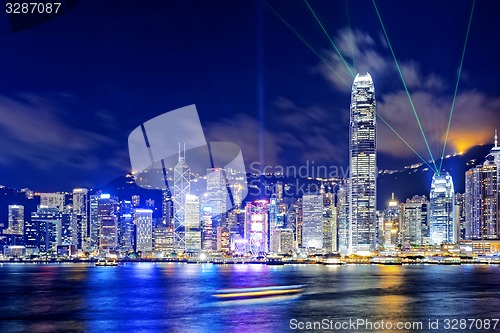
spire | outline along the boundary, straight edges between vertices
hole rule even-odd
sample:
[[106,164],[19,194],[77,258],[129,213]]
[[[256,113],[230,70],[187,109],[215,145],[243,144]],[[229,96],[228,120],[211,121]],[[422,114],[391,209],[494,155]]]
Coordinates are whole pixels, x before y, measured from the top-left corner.
[[498,146],[498,140],[497,129],[495,129],[494,143],[494,147],[497,148]]
[[394,200],[394,192],[392,192],[392,199],[390,200]]

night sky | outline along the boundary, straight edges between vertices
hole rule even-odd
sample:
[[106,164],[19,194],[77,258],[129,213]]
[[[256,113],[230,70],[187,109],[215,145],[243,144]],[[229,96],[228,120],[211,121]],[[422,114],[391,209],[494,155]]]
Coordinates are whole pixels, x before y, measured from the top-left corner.
[[[228,141],[240,144],[247,164],[258,160],[264,165],[302,165],[309,161],[324,165],[347,166],[350,89],[352,77],[304,1],[187,1],[122,1],[81,1],[65,15],[30,29],[12,32],[2,6],[0,23],[0,184],[18,188],[27,187],[40,191],[69,190],[74,187],[97,187],[130,171],[127,143],[129,133],[140,124],[167,111],[195,103],[208,141]],[[377,5],[412,98],[433,155],[441,155],[473,0],[405,1],[379,1]],[[339,1],[308,1],[348,64],[358,72],[370,72],[375,84],[378,112],[425,160],[430,157],[412,111],[371,0]],[[500,128],[500,25],[498,0],[476,0],[451,126],[447,154],[465,150],[475,145],[493,142],[493,128]],[[407,164],[419,162],[419,158],[384,124],[378,120],[378,167],[395,169]],[[288,22],[319,55],[315,54],[278,16]],[[329,69],[334,68],[348,85]]]

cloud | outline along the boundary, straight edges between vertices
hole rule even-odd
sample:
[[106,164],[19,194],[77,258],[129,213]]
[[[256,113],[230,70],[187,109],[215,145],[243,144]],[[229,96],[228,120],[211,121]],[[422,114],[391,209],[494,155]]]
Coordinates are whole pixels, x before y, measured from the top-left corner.
[[95,169],[103,162],[93,153],[105,147],[112,147],[115,143],[106,136],[79,128],[68,123],[64,119],[64,110],[54,101],[38,96],[26,95],[15,98],[0,96],[0,129],[3,134],[0,143],[1,156],[0,163],[4,166],[14,166],[19,163],[29,163],[30,167],[40,169],[60,168],[69,166],[79,169]]
[[[356,67],[357,72],[370,72],[374,79],[377,97],[377,112],[425,159],[430,159],[430,154],[424,140],[391,54],[379,33],[377,39],[362,31],[343,28],[338,31],[334,37],[334,41],[351,68]],[[402,73],[409,91],[432,155],[436,158],[441,157],[453,97],[451,89],[446,80],[435,73],[425,72],[417,61],[410,59],[398,59]],[[492,141],[493,128],[500,126],[500,121],[497,115],[500,111],[500,103],[498,98],[493,98],[480,91],[460,89],[457,97],[448,139],[448,146],[446,153],[465,150],[475,145]],[[344,63],[335,50],[326,50],[328,65],[320,61],[314,70],[329,82],[335,90],[345,93],[349,91],[353,79]],[[410,148],[401,140],[379,119],[378,124],[378,150],[396,157],[407,158],[413,157],[417,158]],[[339,75],[335,74],[331,69],[332,67]]]

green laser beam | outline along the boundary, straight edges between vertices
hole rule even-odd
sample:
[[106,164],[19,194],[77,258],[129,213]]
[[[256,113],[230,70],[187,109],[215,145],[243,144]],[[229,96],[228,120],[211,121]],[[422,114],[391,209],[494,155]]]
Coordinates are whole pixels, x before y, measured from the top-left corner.
[[354,50],[354,42],[351,25],[350,20],[348,4],[348,0],[345,0],[347,17],[349,28],[351,43],[351,47],[353,66],[356,71],[356,64]]
[[475,0],[473,0],[470,16],[463,49],[456,82],[452,104],[448,121],[445,139],[442,152],[440,165],[439,169],[441,169],[446,148],[448,137],[455,105],[458,88],[461,75],[464,58],[465,54],[470,31],[473,14],[475,6]]
[[352,71],[350,67],[347,63],[339,50],[326,30],[324,26],[315,12],[308,2],[309,1],[305,0],[304,1],[316,20],[319,25],[327,37],[345,65],[353,78],[355,77],[355,75]]
[[318,56],[333,72],[334,73],[341,79],[348,88],[352,87],[342,78],[338,72],[334,70],[328,62],[322,57],[319,54],[295,29],[280,15],[277,12],[272,6],[265,1],[263,1],[280,20],[291,30],[308,46],[310,50]]
[[[431,158],[436,170],[438,169],[435,163],[434,158],[424,131],[422,125],[420,121],[413,102],[410,95],[408,88],[405,81],[394,51],[391,44],[380,14],[377,6],[375,0],[372,0],[374,6],[381,25],[387,42],[392,55],[394,60],[399,74],[403,84],[411,106],[414,115],[417,121],[418,125]],[[439,176],[439,171],[438,174]]]
[[[340,78],[341,78],[344,83],[350,87],[340,76],[326,61],[326,60],[321,57],[319,53],[314,50],[311,45],[307,43],[307,42],[289,23],[276,12],[277,11],[265,1],[263,1],[272,11],[275,15],[289,27],[311,50],[319,58]],[[436,169],[427,163],[427,162],[396,130],[391,126],[389,124],[381,115],[377,113],[377,115],[388,127],[392,131],[396,134],[398,138],[402,140],[425,164],[434,171]]]
[[377,115],[384,123],[390,129],[397,135],[399,139],[400,139],[420,158],[431,170],[435,171],[435,168],[428,164],[426,160],[419,154],[418,153],[404,138],[390,125],[389,124],[381,115],[377,113]]

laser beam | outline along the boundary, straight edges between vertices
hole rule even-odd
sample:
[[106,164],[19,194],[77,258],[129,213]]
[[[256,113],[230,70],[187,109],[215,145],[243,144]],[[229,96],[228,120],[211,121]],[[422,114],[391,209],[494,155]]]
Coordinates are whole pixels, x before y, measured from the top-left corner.
[[394,132],[398,137],[400,139],[424,162],[431,170],[435,171],[436,169],[429,165],[425,159],[414,149],[413,148],[393,127],[378,113],[377,112],[377,116],[383,121],[386,126]]
[[265,1],[263,1],[280,20],[291,30],[301,39],[304,44],[323,61],[327,67],[329,67],[332,72],[335,73],[348,88],[352,87],[342,78],[338,72],[334,70],[328,62],[322,57],[319,54],[305,39],[305,38],[300,35],[278,12],[269,4]]
[[425,143],[428,151],[432,160],[433,165],[435,170],[437,170],[437,167],[434,158],[424,131],[422,125],[420,121],[413,102],[410,95],[408,88],[405,81],[394,51],[391,44],[386,30],[377,6],[375,0],[372,0],[374,6],[383,31],[390,50],[396,65],[399,75],[401,79],[408,98],[414,115],[417,122]]
[[310,5],[307,0],[304,0],[304,1],[316,20],[319,25],[327,37],[345,65],[353,78],[355,77],[355,75],[352,71],[350,67],[347,63],[339,50],[326,30],[319,18],[316,14],[312,7]]
[[441,169],[445,152],[448,137],[455,105],[456,98],[460,79],[461,75],[464,58],[465,54],[470,31],[473,14],[475,6],[475,0],[473,0],[472,6],[467,29],[465,40],[458,72],[452,104],[448,121],[446,133],[441,158],[440,165],[439,169]]

